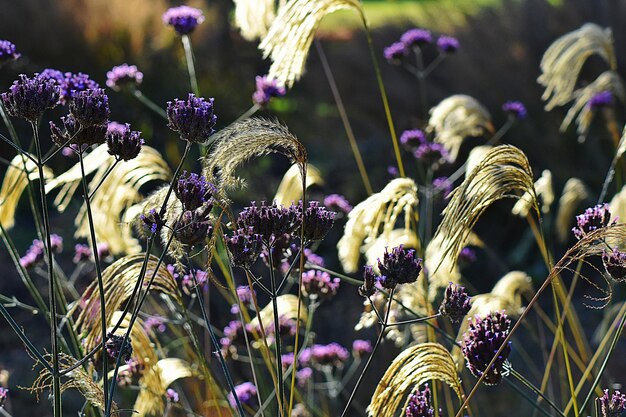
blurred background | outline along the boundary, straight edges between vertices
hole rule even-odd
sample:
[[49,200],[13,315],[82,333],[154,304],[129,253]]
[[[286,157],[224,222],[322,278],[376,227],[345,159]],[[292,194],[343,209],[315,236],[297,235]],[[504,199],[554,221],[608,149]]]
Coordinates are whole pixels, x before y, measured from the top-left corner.
[[[624,68],[626,29],[622,22],[626,12],[625,0],[446,0],[364,1],[397,131],[425,126],[426,121],[419,108],[417,81],[409,74],[385,62],[381,51],[412,26],[458,37],[461,47],[429,77],[428,91],[430,106],[453,94],[470,94],[490,111],[496,129],[507,120],[500,106],[508,100],[521,100],[526,106],[530,117],[510,130],[502,141],[520,147],[528,156],[537,178],[545,168],[551,169],[557,193],[571,176],[579,177],[593,190],[599,190],[614,152],[607,129],[593,128],[584,143],[578,143],[575,127],[564,133],[557,131],[566,110],[543,111],[542,88],[536,83],[542,53],[556,38],[590,21],[613,29],[619,69]],[[38,72],[45,68],[87,73],[103,87],[108,69],[123,63],[134,64],[145,74],[141,92],[163,108],[168,100],[185,96],[189,90],[184,54],[179,37],[161,23],[162,12],[180,3],[164,0],[0,0],[0,38],[14,42],[23,58],[0,69],[0,91],[5,91],[18,74]],[[346,11],[327,16],[317,34],[329,61],[375,190],[380,190],[391,178],[386,169],[395,162],[365,35],[356,16]],[[311,162],[320,169],[326,182],[319,194],[340,193],[355,205],[366,197],[320,58],[313,47],[308,60],[306,73],[284,98],[277,99],[259,114],[283,121],[308,149]],[[201,95],[214,98],[219,128],[227,125],[251,107],[256,75],[264,75],[269,67],[254,42],[244,40],[233,24],[233,3],[228,0],[194,0],[185,4],[202,9],[207,19],[192,35]],[[524,220],[508,215],[512,203],[503,202],[490,209],[492,226],[478,224],[478,234],[493,251],[492,255],[479,254],[479,260],[464,272],[478,293],[488,291],[505,270],[524,269],[540,282],[546,274]],[[160,150],[173,168],[180,161],[181,143],[160,117],[148,110],[131,95],[108,90],[113,120],[132,123],[134,129],[142,131],[148,144]],[[351,331],[362,310],[362,300],[352,287],[345,286],[338,296],[320,310],[316,332],[320,343],[370,337],[373,333]],[[249,200],[271,199],[289,162],[273,157],[259,159],[245,168],[249,188],[233,197],[239,208]],[[0,365],[11,372],[11,386],[31,384],[30,361],[4,321],[0,321]],[[0,251],[0,293],[28,300],[4,247]],[[35,236],[27,203],[20,204],[14,238],[22,254]],[[32,395],[15,389],[10,395],[15,416],[34,410],[47,416],[47,400],[35,406]],[[370,374],[371,380],[360,392],[368,393],[397,351],[390,347]],[[71,216],[53,216],[56,232],[65,236],[67,247],[71,247]],[[339,224],[319,252],[330,254],[342,231]],[[76,163],[72,158],[58,157],[51,166],[57,173]],[[34,339],[47,340],[46,326],[28,328]],[[13,150],[0,142],[0,155],[10,160]],[[601,313],[590,310],[582,318],[597,323]],[[458,161],[464,160],[470,148],[481,142],[465,143]],[[608,372],[624,375],[624,358]],[[25,312],[14,310],[18,319],[33,322]],[[502,410],[494,410],[494,415],[502,415],[511,404],[502,404]],[[340,269],[336,259],[329,258],[330,267]],[[16,123],[21,132],[28,132],[26,124]],[[594,62],[589,62],[583,71],[592,71]],[[410,154],[404,154],[405,163],[410,164]],[[502,220],[494,224],[493,216]]]

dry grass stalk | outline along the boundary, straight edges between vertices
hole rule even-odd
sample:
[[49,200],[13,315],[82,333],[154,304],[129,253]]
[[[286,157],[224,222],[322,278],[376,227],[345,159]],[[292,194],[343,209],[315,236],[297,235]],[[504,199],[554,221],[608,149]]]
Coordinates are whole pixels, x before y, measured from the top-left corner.
[[235,25],[238,27],[243,38],[249,41],[253,41],[263,37],[267,34],[268,30],[276,16],[276,0],[234,0],[235,6]]
[[357,0],[291,0],[285,6],[280,8],[278,13],[267,34],[258,47],[263,53],[264,58],[271,57],[272,63],[268,75],[289,87],[303,75],[306,60],[316,31],[323,17],[340,9],[353,9],[361,12],[361,3]]
[[444,211],[444,217],[435,235],[435,239],[441,239],[443,247],[442,258],[439,262],[439,267],[443,264],[455,265],[457,256],[465,243],[473,227],[487,208],[496,201],[505,198],[519,198],[518,193],[522,194],[529,192],[533,211],[539,215],[539,208],[533,182],[533,174],[525,154],[517,148],[509,145],[501,145],[490,150],[478,165],[452,193],[450,202]]
[[488,145],[479,146],[473,147],[469,153],[465,166],[465,175],[468,176],[480,163],[490,150],[493,149],[493,146]]
[[396,178],[389,182],[385,188],[378,193],[372,195],[354,207],[348,215],[348,220],[345,226],[343,237],[339,241],[337,245],[339,258],[345,271],[351,273],[357,270],[360,253],[369,247],[381,235],[388,239],[392,231],[396,229],[396,223],[403,214],[404,228],[408,233],[413,230],[418,220],[417,206],[419,201],[417,187],[414,181],[409,178]]
[[[570,178],[565,184],[559,202],[557,215],[555,221],[556,234],[559,242],[565,242],[571,233],[571,226],[574,220],[574,216],[580,203],[585,200],[588,196],[587,188],[581,180],[577,178]],[[626,202],[625,200],[623,211],[626,215]],[[611,212],[616,213],[613,208],[613,201],[611,204]]]
[[367,409],[368,417],[385,416],[395,416],[404,398],[413,390],[429,380],[438,380],[447,384],[456,394],[458,398],[462,397],[461,393],[462,389],[457,374],[454,362],[448,351],[442,345],[435,343],[423,343],[408,348],[399,354],[391,364],[381,379],[372,398],[371,402]]
[[[279,205],[288,206],[293,202],[297,202],[302,199],[302,178],[300,168],[296,163],[296,165],[292,165],[284,175],[278,187],[274,200]],[[324,184],[324,181],[319,170],[314,166],[308,163],[306,171],[306,188],[315,185],[320,185]]]
[[[552,182],[552,173],[548,170],[544,170],[541,177],[534,183],[534,187],[537,197],[541,197],[541,212],[545,214],[550,212],[550,208],[555,199]],[[531,193],[527,192],[522,195],[522,196],[516,203],[512,209],[512,214],[522,217],[526,217],[528,214],[532,206],[532,198]]]
[[434,141],[443,145],[448,151],[452,161],[456,160],[460,148],[464,139],[468,137],[474,137],[481,136],[487,132],[493,132],[493,126],[491,122],[489,112],[475,99],[466,95],[453,95],[443,100],[436,106],[430,110],[430,117],[427,129],[430,132],[435,134]]
[[[21,196],[30,181],[34,181],[39,179],[39,175],[36,164],[26,157],[18,155],[12,159],[10,164],[5,173],[0,190],[0,223],[6,231],[14,226],[15,216],[15,212]],[[44,179],[49,179],[53,177],[52,171],[48,168],[44,166]]]
[[221,190],[244,185],[243,180],[235,175],[236,169],[242,164],[252,158],[275,153],[279,153],[287,157],[291,161],[297,163],[303,173],[305,173],[307,158],[306,150],[294,135],[290,133],[286,126],[261,118],[250,118],[232,124],[213,135],[212,150],[208,156],[203,159],[203,175]]
[[565,104],[574,98],[574,92],[581,69],[589,57],[597,55],[603,58],[612,70],[616,69],[617,64],[614,51],[612,33],[610,29],[604,29],[594,23],[587,23],[579,29],[564,35],[553,42],[544,54],[540,65],[542,73],[538,79],[539,84],[546,88],[541,98],[546,102],[545,109],[549,110]]

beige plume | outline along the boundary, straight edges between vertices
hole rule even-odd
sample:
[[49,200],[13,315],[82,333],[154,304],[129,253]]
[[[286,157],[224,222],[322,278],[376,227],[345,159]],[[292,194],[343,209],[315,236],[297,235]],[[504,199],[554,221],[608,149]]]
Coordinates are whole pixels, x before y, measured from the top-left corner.
[[[588,193],[587,188],[581,180],[577,178],[570,178],[566,183],[559,201],[557,215],[555,221],[555,228],[559,242],[565,242],[571,233],[571,229],[579,204],[588,197]],[[624,204],[624,212],[626,215],[626,204]],[[615,213],[613,210],[613,201],[611,204],[612,212]]]
[[372,195],[354,207],[352,211],[348,214],[343,236],[337,244],[339,258],[345,271],[351,273],[357,271],[360,253],[370,246],[379,236],[384,235],[387,240],[392,231],[396,229],[396,223],[403,214],[404,228],[407,234],[416,227],[418,219],[417,205],[419,201],[417,190],[417,186],[411,178],[396,178],[391,181],[378,193]]
[[[11,161],[5,173],[0,190],[0,223],[6,231],[14,226],[14,218],[16,209],[22,194],[28,185],[29,181],[34,181],[39,179],[39,174],[36,164],[25,156],[16,155]],[[45,166],[43,170],[44,179],[49,179],[53,177],[52,171]]]
[[[293,164],[287,171],[283,177],[278,187],[274,200],[275,203],[286,207],[292,203],[297,202],[302,199],[302,179],[300,167],[296,164]],[[322,185],[324,181],[319,170],[311,164],[308,164],[306,171],[306,188],[315,185]]]
[[481,136],[487,132],[493,132],[493,126],[491,122],[489,112],[475,99],[466,95],[453,95],[443,100],[435,107],[430,110],[430,117],[427,129],[428,132],[435,133],[434,141],[443,145],[449,153],[452,161],[456,160],[459,151],[463,141],[467,137],[472,137]]
[[289,87],[300,78],[303,73],[307,57],[317,29],[323,17],[338,10],[351,8],[361,13],[361,3],[357,0],[291,0],[284,6],[280,8],[277,16],[259,47],[262,51],[265,58],[270,57],[272,61],[268,76]]
[[235,6],[235,24],[240,30],[242,37],[247,40],[252,41],[261,38],[267,34],[269,28],[276,16],[276,0],[234,0]]
[[605,60],[611,69],[615,70],[617,65],[613,46],[612,33],[610,29],[604,29],[594,23],[587,23],[579,29],[564,35],[553,42],[544,54],[540,66],[542,73],[538,79],[539,84],[546,88],[541,98],[546,101],[545,110],[550,110],[557,106],[561,106],[572,100],[580,72],[587,59],[594,55],[598,55]]
[[[534,187],[537,197],[541,197],[541,209],[542,213],[549,213],[551,206],[555,199],[552,182],[552,173],[548,170],[544,170],[541,177],[534,183]],[[512,214],[522,217],[526,217],[532,207],[532,194],[527,191],[522,196],[516,203],[512,209]]]

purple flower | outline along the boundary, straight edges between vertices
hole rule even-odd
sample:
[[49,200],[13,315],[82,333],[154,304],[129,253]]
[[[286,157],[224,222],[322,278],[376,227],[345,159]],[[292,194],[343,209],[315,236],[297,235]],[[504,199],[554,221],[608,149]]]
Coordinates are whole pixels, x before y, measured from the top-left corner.
[[347,214],[352,210],[352,207],[348,201],[344,196],[337,194],[330,194],[324,198],[323,204],[329,209],[334,211],[338,211]]
[[108,147],[108,153],[116,158],[116,159],[126,161],[133,159],[138,156],[144,141],[141,137],[141,132],[137,131],[131,131],[130,124],[124,124],[124,125],[114,122],[110,122],[107,126],[107,130],[106,139]]
[[299,358],[301,363],[304,365],[327,366],[335,366],[339,367],[349,358],[349,354],[348,350],[337,343],[333,342],[327,345],[315,344],[308,348],[302,350]]
[[191,142],[203,143],[215,132],[214,128],[217,118],[214,112],[214,99],[209,97],[208,101],[191,93],[189,93],[187,100],[182,100],[176,99],[167,103],[167,107],[168,127],[180,134],[181,139]]
[[363,280],[364,282],[362,286],[359,287],[358,291],[361,296],[365,297],[369,297],[375,294],[377,290],[376,285],[377,277],[374,271],[372,266],[367,265],[364,267]]
[[65,74],[59,70],[47,68],[37,75],[38,78],[44,80],[50,80],[54,82],[57,86],[61,87],[65,80]]
[[[44,259],[45,251],[45,246],[44,242],[38,239],[35,239],[23,257],[21,257],[19,261],[21,266],[27,269],[32,267]],[[51,249],[53,253],[61,253],[63,249],[63,238],[56,234],[50,234]]]
[[414,153],[415,158],[429,165],[434,165],[450,161],[449,160],[449,155],[448,151],[444,148],[442,144],[438,143],[431,142],[427,142],[418,146]]
[[110,358],[116,359],[121,356],[122,360],[126,362],[130,361],[133,351],[130,337],[127,339],[124,345],[124,336],[111,333],[107,333],[107,340],[105,344],[106,351]]
[[179,35],[185,35],[193,32],[197,25],[201,24],[204,20],[202,10],[183,5],[181,6],[170,8],[161,16],[164,23],[173,27]]
[[406,48],[410,48],[414,46],[420,46],[424,44],[432,43],[432,36],[431,32],[425,29],[418,28],[414,28],[407,31],[401,36],[400,41],[404,44]]
[[166,395],[167,401],[172,402],[170,403],[175,403],[179,402],[179,394],[174,389],[168,388],[166,391]]
[[118,66],[114,66],[111,70],[107,72],[107,78],[106,85],[115,91],[118,91],[129,86],[136,87],[142,83],[143,77],[143,73],[138,70],[136,65],[129,65],[125,63]]
[[9,115],[23,118],[33,123],[37,121],[43,114],[45,110],[53,108],[56,106],[59,100],[59,88],[52,80],[43,80],[37,77],[29,78],[22,73],[17,80],[13,82],[8,92],[0,94],[0,98]]
[[73,262],[77,264],[81,262],[90,260],[91,256],[92,256],[92,252],[89,246],[85,244],[76,244],[74,248],[75,248],[75,253],[73,258]]
[[391,289],[395,288],[399,284],[404,284],[411,283],[416,281],[422,268],[422,260],[417,257],[415,250],[411,249],[404,249],[402,245],[394,248],[389,253],[386,247],[382,260],[378,259],[378,267],[381,275],[377,280],[384,288]]
[[367,340],[355,339],[352,345],[352,353],[355,358],[361,359],[368,354],[372,352],[372,343]]
[[0,40],[0,64],[2,64],[9,61],[13,61],[18,59],[22,55],[17,52],[16,46],[11,42],[7,40]]
[[63,130],[53,122],[49,122],[51,137],[58,146],[62,146],[69,142],[72,145],[70,146],[76,153],[83,150],[89,146],[102,143],[106,141],[107,128],[107,124],[99,124],[88,126],[82,126],[71,114],[60,119],[63,126]]
[[611,252],[603,251],[602,260],[606,271],[615,281],[620,282],[626,282],[626,254],[615,247]]
[[82,91],[99,88],[99,84],[92,80],[89,75],[82,73],[76,73],[66,72],[60,86],[61,88],[61,94],[60,101],[64,104],[71,101],[76,94]]
[[6,400],[8,396],[9,390],[3,387],[0,387],[0,407],[3,407]]
[[587,103],[587,106],[593,110],[596,110],[602,107],[609,106],[614,103],[614,98],[613,94],[609,91],[601,91],[592,96]]
[[384,56],[387,61],[392,64],[399,65],[402,59],[407,56],[409,51],[404,43],[400,42],[395,42],[389,46],[384,49]]
[[153,234],[157,234],[161,229],[165,223],[165,222],[161,215],[155,209],[151,209],[147,214],[140,215],[140,219],[144,228],[149,232]]
[[195,288],[194,279],[197,286],[202,287],[208,285],[209,276],[207,272],[202,270],[197,270],[191,269],[188,273],[183,276],[182,280],[182,284],[185,290],[189,291],[194,288]]
[[523,103],[519,101],[506,101],[502,106],[502,110],[507,113],[513,118],[517,120],[524,120],[527,116],[527,111]]
[[253,233],[260,234],[267,243],[275,237],[294,232],[299,225],[300,221],[300,211],[297,206],[293,205],[287,208],[275,204],[267,205],[263,201],[259,207],[253,201],[250,206],[245,208],[239,215],[237,219],[237,227],[241,229],[248,230],[248,228],[252,228]]
[[309,367],[304,367],[296,372],[296,376],[297,382],[299,387],[304,387],[309,380],[310,380],[313,375],[313,370]]
[[[304,211],[303,215],[301,214],[304,225],[304,239],[307,241],[316,241],[323,240],[326,235],[333,226],[336,213],[328,210],[317,201],[310,201],[308,206]],[[296,207],[298,211],[302,212],[302,201]]]
[[474,250],[468,246],[467,246],[463,248],[459,254],[458,258],[458,262],[462,264],[470,264],[476,261],[476,254]]
[[439,177],[434,179],[432,184],[435,191],[443,193],[442,194],[443,199],[447,200],[452,192],[453,184],[447,177]]
[[[435,411],[431,403],[431,393],[428,384],[425,384],[424,389],[422,390],[417,389],[409,396],[408,403],[405,413],[406,417],[435,417]],[[441,415],[441,409],[438,414]]]
[[388,166],[387,169],[387,173],[393,178],[398,178],[399,176],[399,169],[395,166]]
[[255,233],[253,228],[249,227],[235,230],[232,237],[225,236],[225,243],[231,255],[231,262],[233,266],[249,269],[256,261],[261,253],[262,245],[262,236]]
[[180,176],[174,188],[174,192],[182,204],[185,210],[194,210],[199,208],[211,199],[214,188],[211,184],[207,182],[204,176],[194,173],[188,173],[185,170]]
[[208,204],[205,208],[192,211],[186,210],[182,215],[180,219],[176,224],[174,232],[174,236],[176,240],[185,245],[193,246],[204,243],[207,237],[207,236],[212,234],[213,229],[210,223],[209,215],[212,205]]
[[410,130],[406,130],[401,134],[400,139],[401,144],[408,150],[413,151],[421,145],[426,144],[426,135],[422,130],[418,129],[414,129]]
[[[257,388],[253,383],[249,382],[245,382],[234,387],[235,393],[242,405],[252,406],[255,404],[257,393]],[[228,394],[228,400],[231,406],[234,408],[237,406],[233,393],[232,392]]]
[[495,353],[503,346],[505,338],[509,335],[511,322],[504,312],[493,312],[483,318],[476,316],[473,321],[470,321],[469,328],[463,337],[462,346],[462,351],[467,361],[467,366],[472,374],[478,378],[486,371],[486,376],[483,382],[487,385],[496,385],[500,383],[502,379],[502,368],[511,351],[510,342],[506,345],[494,363],[492,368],[487,371],[487,366],[493,360]]
[[616,223],[616,221],[611,222],[611,214],[608,204],[604,203],[605,204],[599,204],[591,208],[586,209],[583,214],[576,216],[577,226],[572,229],[575,236],[579,240],[587,234],[592,232],[600,228],[607,227]]
[[82,91],[76,93],[70,105],[70,114],[80,123],[82,127],[86,127],[96,125],[107,124],[110,113],[108,102],[108,97],[103,89],[98,88],[96,89],[89,89]]
[[439,312],[443,317],[447,317],[454,323],[460,322],[471,309],[471,300],[465,288],[456,284],[450,282],[445,291],[443,301],[439,308]]
[[626,396],[619,391],[615,391],[610,397],[609,394],[609,390],[605,388],[603,397],[599,397],[600,407],[600,417],[621,417],[626,410]]
[[165,323],[165,319],[163,317],[159,316],[150,316],[144,321],[143,326],[146,331],[151,331],[154,327],[160,333],[162,333],[166,331],[167,327]]
[[237,298],[237,302],[231,306],[231,310],[230,310],[232,314],[237,314],[240,312],[239,303],[250,306],[254,306],[254,297],[256,296],[256,292],[253,288],[252,291],[249,286],[246,285],[242,286],[238,286],[236,289]]
[[459,41],[454,37],[442,35],[437,39],[437,45],[440,51],[447,54],[456,52],[459,49],[460,45]]
[[333,278],[326,272],[315,270],[311,270],[302,274],[302,285],[304,294],[313,297],[328,298],[336,295],[340,282],[339,278]]
[[264,106],[268,104],[273,97],[281,97],[286,94],[286,90],[284,86],[279,85],[277,80],[268,78],[268,76],[256,76],[256,91],[253,93],[252,98],[253,102],[260,106]]

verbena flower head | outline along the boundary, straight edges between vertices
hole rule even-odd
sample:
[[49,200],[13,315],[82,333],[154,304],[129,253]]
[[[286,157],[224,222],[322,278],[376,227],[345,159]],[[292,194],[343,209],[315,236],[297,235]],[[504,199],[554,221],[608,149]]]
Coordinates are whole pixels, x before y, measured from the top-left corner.
[[107,123],[110,113],[108,102],[108,97],[103,89],[96,88],[94,89],[89,89],[77,92],[74,96],[72,101],[69,106],[71,115],[80,123],[82,127],[105,124]]
[[9,115],[23,118],[31,122],[35,122],[41,117],[45,110],[53,108],[58,104],[60,91],[59,88],[53,81],[40,79],[36,74],[32,79],[22,74],[13,83],[7,92],[1,94],[0,98]]
[[422,130],[418,129],[414,129],[410,130],[406,130],[401,134],[400,139],[401,144],[409,151],[413,151],[421,145],[426,143],[426,135]]
[[11,42],[7,40],[0,40],[0,65],[9,61],[13,61],[18,59],[22,55],[17,52],[16,46]]
[[626,282],[626,254],[615,247],[611,252],[603,251],[602,260],[606,271],[611,277],[613,279],[618,282]]
[[[409,396],[408,403],[405,413],[406,417],[435,417],[435,411],[431,402],[431,393],[428,384],[425,384],[424,389],[422,390],[417,389]],[[441,415],[441,411],[440,409],[439,415]]]
[[600,417],[619,417],[623,416],[626,411],[626,395],[617,390],[609,397],[609,389],[604,389],[604,395],[598,399],[600,403]]
[[157,234],[161,229],[164,226],[165,222],[161,215],[155,209],[151,209],[147,214],[140,215],[140,220],[142,225],[146,231],[153,234]]
[[173,27],[179,34],[184,35],[193,32],[197,25],[201,24],[204,20],[203,12],[199,9],[183,5],[183,6],[174,7],[169,9],[161,16],[164,23]]
[[603,107],[612,105],[614,102],[614,98],[613,94],[609,91],[601,91],[592,96],[587,103],[587,106],[593,110],[596,110]]
[[401,42],[395,42],[389,46],[384,49],[383,53],[386,60],[390,63],[395,65],[399,65],[403,59],[407,56],[409,51],[405,44]]
[[302,350],[299,358],[301,363],[304,365],[312,365],[320,367],[323,366],[335,366],[340,367],[349,357],[349,353],[347,349],[337,343],[334,342],[326,345],[315,344],[308,348]]
[[107,72],[107,78],[106,85],[115,91],[119,91],[127,87],[137,87],[143,82],[143,73],[139,71],[136,65],[129,65],[125,63],[118,66],[114,66],[111,70]]
[[[21,266],[28,269],[43,261],[45,253],[45,245],[43,241],[35,238],[23,257],[21,257],[19,261]],[[61,253],[63,249],[63,241],[62,237],[56,234],[51,234],[50,238],[51,244],[51,249],[53,253]]]
[[313,370],[309,367],[304,367],[296,372],[296,379],[299,387],[303,387],[307,385],[305,384],[310,380],[313,375]]
[[210,200],[214,191],[214,187],[208,182],[204,176],[194,173],[188,173],[185,170],[180,176],[174,188],[174,192],[182,204],[185,210],[195,210]]
[[107,333],[107,339],[105,346],[106,350],[109,357],[116,359],[121,356],[122,360],[126,362],[130,361],[133,351],[130,337],[127,339],[124,345],[124,336],[111,333]]
[[447,317],[454,323],[460,322],[471,309],[471,302],[470,297],[464,287],[450,282],[445,291],[444,298],[438,312],[443,316]]
[[459,41],[454,37],[442,35],[437,40],[437,45],[440,51],[447,54],[456,52],[459,49],[460,45]]
[[81,262],[88,261],[90,260],[92,256],[92,252],[89,246],[85,244],[76,244],[74,248],[75,250],[74,256],[73,258],[73,262],[77,264]]
[[434,179],[432,184],[435,191],[441,192],[443,199],[446,200],[449,198],[453,188],[453,184],[448,177],[439,177]]
[[290,234],[296,229],[300,221],[300,212],[297,206],[292,205],[286,208],[275,204],[267,205],[263,201],[259,207],[253,201],[250,206],[245,208],[239,215],[237,221],[237,227],[244,229],[252,228],[255,233],[261,235],[266,242],[270,242],[271,238],[286,234]]
[[58,86],[62,86],[65,79],[65,74],[59,70],[48,68],[46,68],[37,75],[38,78],[45,80],[51,80],[57,84]]
[[280,85],[276,79],[271,79],[267,75],[263,76],[256,76],[256,91],[252,94],[252,99],[254,103],[260,106],[266,106],[270,102],[271,98],[276,97],[281,97],[286,94],[286,90],[284,86]]
[[192,211],[188,210],[183,213],[180,219],[176,224],[174,232],[174,236],[176,240],[185,245],[192,246],[204,243],[208,236],[212,234],[213,230],[207,215],[208,211],[203,213],[199,208],[198,210]]
[[362,286],[360,286],[358,290],[360,295],[364,297],[369,297],[375,294],[377,290],[376,285],[377,277],[374,271],[372,266],[366,265],[364,268],[363,280],[364,282]]
[[587,234],[592,232],[600,228],[615,224],[615,220],[611,221],[611,213],[608,204],[604,203],[605,204],[599,204],[593,207],[586,209],[583,214],[576,216],[577,225],[572,230],[577,239],[581,239]]
[[[254,406],[257,396],[257,387],[253,383],[249,382],[245,382],[234,387],[234,390],[240,402],[244,405],[250,406]],[[232,392],[230,392],[227,397],[230,404],[234,409],[236,407],[236,403],[235,398]]]
[[8,398],[9,390],[3,387],[0,387],[0,407],[3,407],[6,400]]
[[391,178],[398,178],[399,176],[399,170],[397,166],[392,165],[387,167],[387,172]]
[[449,153],[442,144],[433,142],[428,142],[418,146],[414,153],[415,158],[419,160],[428,165],[433,165],[449,161]]
[[99,84],[90,78],[90,76],[81,72],[77,73],[66,72],[61,83],[61,101],[63,104],[70,102],[77,93],[90,89],[95,89],[99,88]]
[[182,100],[176,99],[167,103],[167,107],[168,127],[173,130],[179,133],[181,139],[191,142],[200,143],[204,143],[215,132],[214,128],[217,118],[214,112],[214,99],[210,98],[207,100],[190,93],[186,100]]
[[372,352],[372,343],[367,340],[355,339],[352,345],[352,353],[355,358],[361,359],[368,354]]
[[467,265],[472,263],[476,261],[477,257],[476,256],[476,252],[471,247],[467,246],[461,250],[457,259],[458,263]]
[[[336,213],[328,210],[316,201],[310,201],[302,216],[302,220],[304,223],[304,237],[306,241],[314,241],[323,240],[326,235],[333,226]],[[302,210],[301,201],[297,208],[298,210]]]
[[302,285],[304,294],[310,297],[329,298],[336,295],[340,282],[339,278],[333,278],[326,272],[315,270],[310,270],[302,274]]
[[254,233],[254,229],[250,227],[237,229],[231,237],[225,236],[226,245],[231,255],[231,262],[233,266],[249,269],[256,261],[262,251],[262,235]]
[[77,146],[72,148],[76,151],[83,150],[87,146],[104,143],[106,139],[107,129],[107,124],[101,124],[86,126],[82,126],[71,114],[60,118],[64,128],[62,129],[53,122],[49,122],[51,132],[51,136],[53,140],[57,145],[62,146],[69,141],[73,145]]
[[246,305],[250,308],[254,308],[254,297],[256,296],[256,292],[253,288],[252,291],[248,285],[244,285],[236,287],[236,292],[238,301],[232,305],[230,310],[232,314],[238,314],[240,311],[239,302],[244,305]]
[[425,29],[418,28],[414,28],[407,31],[401,35],[400,41],[408,48],[416,46],[420,46],[426,44],[431,43],[433,38],[431,32]]
[[185,292],[189,294],[192,293],[197,284],[198,287],[202,287],[206,288],[209,282],[209,276],[208,272],[203,270],[197,269],[190,269],[188,273],[184,275],[181,280],[181,283]]
[[152,329],[156,329],[160,333],[164,333],[167,328],[166,323],[164,318],[160,316],[151,316],[143,321],[143,326],[146,331],[152,331]]
[[176,403],[179,402],[179,396],[178,392],[171,388],[168,388],[166,391],[166,397],[168,401],[172,403]]
[[126,161],[133,159],[138,156],[144,141],[141,137],[141,132],[137,131],[132,131],[129,124],[124,124],[124,125],[114,122],[110,122],[107,126],[107,130],[106,139],[108,147],[108,153],[116,158],[116,159]]
[[347,215],[353,208],[345,197],[341,195],[337,194],[330,194],[324,198],[323,204],[329,209],[338,212],[342,212]]
[[467,332],[463,335],[462,350],[464,356],[467,362],[467,366],[472,374],[476,377],[481,377],[484,372],[486,372],[484,383],[487,385],[496,385],[500,383],[502,379],[502,370],[504,363],[511,351],[510,342],[506,345],[498,357],[491,369],[487,370],[488,365],[494,357],[495,353],[503,346],[505,338],[509,335],[511,321],[504,312],[494,312],[483,318],[477,316],[471,321]]
[[506,101],[502,106],[502,110],[507,113],[513,118],[517,120],[524,120],[527,116],[527,112],[526,108],[522,102],[518,101]]
[[378,267],[381,275],[377,280],[384,288],[393,289],[399,284],[404,284],[411,283],[416,281],[422,268],[422,260],[418,258],[415,250],[411,249],[406,249],[401,245],[394,248],[389,252],[386,247],[382,262],[378,259]]

